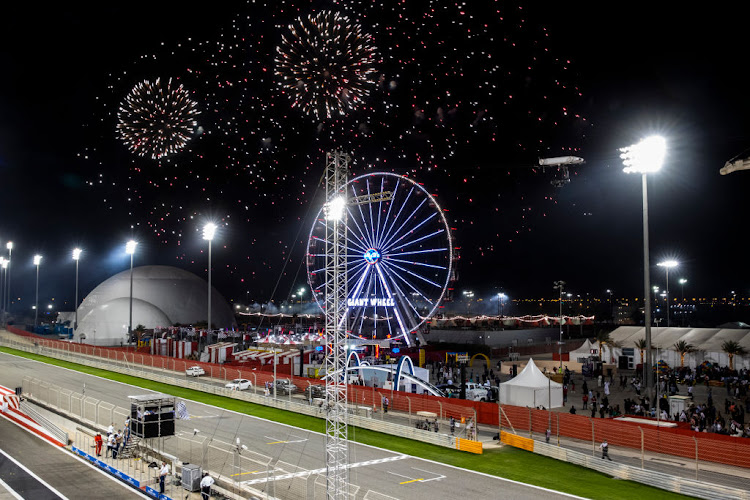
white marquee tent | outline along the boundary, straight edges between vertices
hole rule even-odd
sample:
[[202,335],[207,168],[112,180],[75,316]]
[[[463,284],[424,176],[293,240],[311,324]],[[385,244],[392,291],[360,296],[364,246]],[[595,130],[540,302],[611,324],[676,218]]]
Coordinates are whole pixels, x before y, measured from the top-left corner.
[[[592,342],[587,338],[582,346],[575,350],[570,352],[570,360],[575,361],[580,358],[587,358],[592,355],[599,355],[599,346],[596,341]],[[617,364],[619,358],[622,354],[622,347],[615,347],[605,344],[602,347],[601,354],[602,358],[601,361],[607,364]],[[591,354],[593,350],[597,354]]]
[[524,369],[515,377],[507,382],[501,383],[499,388],[500,403],[517,406],[555,408],[563,406],[562,384],[552,381],[540,371],[531,358]]
[[[750,329],[696,328],[662,328],[652,327],[651,331],[652,341],[652,346],[659,349],[658,354],[654,352],[654,357],[665,361],[670,367],[680,367],[680,355],[674,348],[675,342],[684,341],[692,345],[696,351],[685,356],[685,366],[693,368],[706,361],[724,366],[729,366],[728,356],[722,349],[722,344],[728,340],[736,341],[750,353],[750,334]],[[621,348],[634,348],[636,362],[640,362],[640,352],[635,346],[636,341],[645,337],[645,328],[634,327],[619,327],[610,334],[610,338],[618,342]],[[735,356],[733,363],[735,369],[750,368],[750,354],[742,356]]]

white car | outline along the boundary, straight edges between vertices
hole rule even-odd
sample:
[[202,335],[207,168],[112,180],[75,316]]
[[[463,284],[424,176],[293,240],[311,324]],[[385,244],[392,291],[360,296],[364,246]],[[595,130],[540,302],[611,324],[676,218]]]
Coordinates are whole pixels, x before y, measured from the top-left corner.
[[253,384],[249,380],[245,379],[235,379],[225,385],[225,388],[235,390],[247,390],[251,388]]
[[188,376],[199,377],[197,376],[205,375],[205,371],[202,367],[198,366],[193,366],[186,369],[186,375]]

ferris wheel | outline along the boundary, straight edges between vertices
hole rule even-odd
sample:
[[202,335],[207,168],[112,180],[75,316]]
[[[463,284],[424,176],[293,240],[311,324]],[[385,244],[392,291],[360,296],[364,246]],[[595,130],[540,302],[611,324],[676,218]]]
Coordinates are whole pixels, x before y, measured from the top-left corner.
[[[347,294],[345,316],[350,336],[366,339],[402,339],[410,346],[412,336],[436,310],[445,296],[452,275],[453,251],[450,230],[443,210],[434,198],[420,185],[411,179],[391,173],[373,173],[354,178],[345,185],[347,202],[346,211],[346,252]],[[307,250],[308,280],[317,304],[323,309],[326,274],[325,212],[321,207],[310,232]]]

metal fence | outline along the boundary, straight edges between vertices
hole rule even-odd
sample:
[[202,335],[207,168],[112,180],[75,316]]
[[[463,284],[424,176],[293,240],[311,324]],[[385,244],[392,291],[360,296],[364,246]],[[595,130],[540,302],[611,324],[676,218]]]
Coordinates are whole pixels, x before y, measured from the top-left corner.
[[579,452],[536,441],[534,445],[534,452],[539,454],[570,463],[592,469],[618,479],[634,481],[658,488],[694,497],[712,500],[750,500],[750,491],[695,480],[671,475],[610,461],[606,461],[594,455]]

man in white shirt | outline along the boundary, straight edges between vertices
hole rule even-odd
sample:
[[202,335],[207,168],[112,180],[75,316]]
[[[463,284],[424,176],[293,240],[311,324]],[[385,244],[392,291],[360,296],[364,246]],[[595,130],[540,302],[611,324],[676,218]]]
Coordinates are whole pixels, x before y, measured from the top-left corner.
[[200,483],[201,493],[203,500],[209,500],[211,488],[215,482],[211,476],[204,472],[203,478]]
[[160,472],[159,480],[160,486],[160,494],[164,494],[165,485],[165,481],[166,477],[169,473],[169,466],[165,463],[167,462],[162,461],[162,466]]

